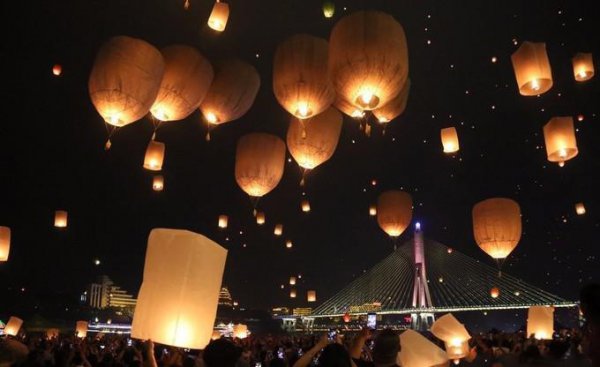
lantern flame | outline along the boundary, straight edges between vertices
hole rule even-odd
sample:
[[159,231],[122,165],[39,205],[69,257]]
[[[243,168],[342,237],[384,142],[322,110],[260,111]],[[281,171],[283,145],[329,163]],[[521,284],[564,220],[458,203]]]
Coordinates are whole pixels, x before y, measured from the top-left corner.
[[309,107],[308,102],[298,102],[297,107],[295,114],[297,117],[303,119],[308,117],[312,115],[312,112]]
[[536,91],[538,91],[540,88],[540,84],[538,80],[537,79],[533,79],[531,82],[531,88]]

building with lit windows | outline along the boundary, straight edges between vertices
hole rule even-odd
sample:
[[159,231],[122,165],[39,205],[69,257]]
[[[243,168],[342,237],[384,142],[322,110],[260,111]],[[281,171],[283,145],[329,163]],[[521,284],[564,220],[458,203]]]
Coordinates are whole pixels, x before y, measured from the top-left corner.
[[89,285],[88,290],[82,295],[81,300],[88,304],[93,308],[97,309],[114,308],[122,311],[126,314],[132,314],[137,301],[134,297],[125,290],[115,284],[108,276],[105,275],[98,278],[96,282]]

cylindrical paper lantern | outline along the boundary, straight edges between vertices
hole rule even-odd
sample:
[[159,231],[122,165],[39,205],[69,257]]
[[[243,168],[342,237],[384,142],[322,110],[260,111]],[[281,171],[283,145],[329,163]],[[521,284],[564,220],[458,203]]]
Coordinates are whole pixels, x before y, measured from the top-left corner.
[[221,228],[227,228],[228,224],[228,216],[226,215],[220,215],[218,218],[218,227]]
[[408,193],[396,190],[392,190],[381,193],[378,199],[376,211],[378,224],[389,236],[394,237],[400,236],[408,226],[412,218],[412,198]]
[[295,285],[296,283],[296,277],[292,277],[294,276],[290,277],[289,282],[290,285]]
[[62,66],[59,64],[55,64],[52,69],[53,75],[58,76],[60,76],[62,73]]
[[314,290],[310,290],[308,291],[307,292],[307,301],[310,302],[316,302],[316,291]]
[[67,211],[60,210],[56,210],[58,211],[55,211],[54,226],[57,228],[66,228],[68,223],[68,215]]
[[131,331],[131,337],[143,340],[151,339],[155,342],[182,348],[203,349],[211,339],[227,253],[225,249],[204,236],[189,231],[168,229],[152,229],[149,238],[144,269],[143,282],[139,293]]
[[[575,205],[576,213],[579,215],[583,215],[587,212],[586,211],[584,204],[580,202]],[[0,256],[0,261],[1,259],[1,254]]]
[[325,18],[332,18],[335,12],[335,5],[333,1],[325,1],[323,4],[323,14]]
[[346,324],[347,323],[351,321],[351,317],[349,313],[346,312],[343,316],[343,320]]
[[448,358],[456,360],[465,357],[469,352],[468,340],[471,338],[464,325],[459,322],[452,314],[448,313],[435,321],[431,328],[431,332],[438,338],[445,342]]
[[574,126],[573,118],[569,116],[563,117],[553,117],[543,128],[545,142],[548,162],[558,162],[561,167],[563,166],[565,161],[569,160],[577,156],[578,152],[577,144]]
[[200,105],[200,109],[205,119],[211,124],[221,124],[238,119],[244,115],[250,108],[254,102],[260,86],[260,78],[258,73],[255,68],[251,65],[239,60],[230,60],[216,66],[216,72],[208,93]]
[[283,225],[281,224],[277,224],[274,228],[274,235],[279,236],[281,236],[283,232]]
[[406,38],[402,26],[390,15],[377,11],[358,11],[341,19],[334,27],[331,33],[329,45],[329,71],[337,94],[355,106],[363,110],[372,110],[385,105],[397,95],[405,84],[408,74],[408,54]]
[[411,82],[408,78],[406,82],[400,93],[391,100],[383,106],[376,109],[372,111],[374,116],[377,118],[380,123],[387,123],[391,121],[399,116],[405,111],[409,95]]
[[217,0],[213,7],[211,14],[207,23],[209,27],[217,31],[221,32],[225,30],[230,12],[228,4],[221,1]]
[[55,328],[49,328],[51,329],[47,329],[46,334],[47,339],[55,339],[59,337],[59,329]]
[[165,61],[165,68],[158,94],[150,110],[153,116],[160,121],[171,121],[184,119],[194,112],[206,95],[213,79],[213,68],[209,61],[193,47],[181,45],[175,45],[164,48],[161,52]]
[[291,289],[290,292],[290,298],[296,298],[297,294],[296,295],[296,291],[295,289]]
[[11,316],[8,321],[4,328],[3,333],[7,335],[16,336],[19,332],[23,323],[23,320],[15,316]]
[[578,53],[572,58],[573,65],[573,69],[574,77],[576,81],[581,82],[589,80],[594,76],[595,72],[592,55],[591,53]]
[[246,193],[252,197],[261,197],[273,190],[277,185],[281,179],[284,170],[285,156],[285,143],[278,137],[274,135],[262,133],[253,133],[242,136],[238,141],[236,154],[235,171],[235,175],[237,183]]
[[532,336],[536,339],[543,340],[550,340],[553,338],[554,328],[554,307],[538,306],[531,306],[528,311],[527,328],[527,336],[528,338]]
[[88,322],[86,321],[77,321],[76,324],[76,336],[79,338],[84,338],[87,336],[88,328]]
[[273,68],[273,90],[278,101],[284,109],[297,118],[304,119],[317,115],[326,110],[335,101],[335,92],[328,73],[328,44],[326,40],[305,34],[291,36],[280,44],[275,53]]
[[449,127],[441,129],[441,139],[444,153],[454,153],[460,150],[458,135],[455,127]]
[[341,112],[350,117],[354,119],[360,119],[365,116],[365,112],[361,109],[354,106],[354,105],[340,97],[338,95],[335,102],[334,101],[334,106]]
[[403,367],[423,367],[440,366],[448,361],[448,356],[442,349],[416,331],[410,329],[403,332],[400,336],[401,349],[397,359],[397,364]]
[[337,146],[341,131],[343,120],[341,113],[331,107],[322,113],[313,117],[310,120],[302,121],[296,118],[292,118],[287,133],[287,144],[291,154],[298,164],[305,169],[313,169],[324,162],[331,158]]
[[162,191],[164,187],[164,177],[161,175],[155,175],[153,178],[152,187],[154,191]]
[[377,214],[377,207],[375,205],[371,205],[369,208],[369,215],[372,216],[376,216]]
[[303,212],[310,212],[310,210],[311,210],[309,201],[305,199],[306,200],[302,200],[301,204],[301,208]]
[[0,226],[0,262],[7,261],[9,256],[10,249],[11,235],[11,231],[9,227],[4,226]]
[[123,126],[141,119],[147,113],[154,102],[158,93],[164,70],[164,61],[162,55],[155,47],[144,41],[124,36],[118,36],[111,39],[100,49],[93,66],[88,85],[89,93],[93,104],[98,112],[108,124],[116,126]]
[[496,297],[497,299],[500,295],[500,289],[497,287],[492,287],[490,291],[490,296],[495,299]]
[[262,225],[264,224],[266,220],[265,213],[263,212],[258,212],[256,216],[256,221],[258,225]]
[[511,57],[516,79],[520,94],[526,96],[533,96],[545,93],[552,87],[553,83],[550,64],[546,50],[546,43],[534,43],[526,41],[511,55]]
[[474,238],[481,249],[494,259],[504,259],[515,249],[521,237],[522,228],[521,219],[521,214],[519,204],[513,200],[506,198],[492,198],[477,203],[473,208],[472,213]]
[[246,338],[248,335],[248,329],[247,325],[243,324],[235,324],[233,328],[233,337],[237,338],[242,339]]
[[161,171],[164,158],[165,150],[165,144],[154,140],[151,140],[149,143],[145,154],[143,167],[148,170],[157,171]]

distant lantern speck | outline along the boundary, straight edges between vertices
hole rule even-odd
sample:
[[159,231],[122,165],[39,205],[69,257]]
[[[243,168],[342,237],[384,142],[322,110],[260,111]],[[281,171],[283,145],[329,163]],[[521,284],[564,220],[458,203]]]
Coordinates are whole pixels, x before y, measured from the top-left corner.
[[262,225],[264,224],[266,220],[265,213],[263,212],[258,212],[256,216],[256,221],[258,225]]
[[165,152],[165,144],[154,140],[151,140],[149,143],[145,154],[143,167],[148,170],[155,171],[160,171],[162,168]]
[[164,188],[164,177],[161,175],[155,175],[154,177],[153,175],[152,188],[153,190],[159,192],[163,190]]
[[290,277],[289,281],[289,285],[296,285],[296,277],[292,277],[294,276]]
[[291,249],[293,246],[293,244],[291,240],[287,240],[286,243],[286,248]]
[[495,299],[496,297],[497,299],[500,295],[500,289],[497,287],[492,287],[490,291],[490,296]]
[[593,77],[595,73],[592,55],[591,53],[579,53],[574,56],[572,60],[573,66],[573,71],[575,80],[579,82],[583,82],[589,80]]
[[575,207],[577,215],[582,215],[586,214],[586,210],[584,204],[582,202],[575,204]]
[[57,228],[66,228],[67,226],[68,219],[68,215],[67,211],[60,210],[56,210],[58,211],[55,211],[54,226]]
[[52,72],[54,76],[60,76],[62,73],[62,66],[59,64],[55,64],[52,69]]
[[277,236],[281,236],[283,232],[283,225],[281,224],[276,224],[274,228],[274,235]]
[[307,291],[307,301],[310,302],[316,302],[316,291],[312,290],[308,290],[310,291]]
[[331,18],[334,16],[335,10],[335,5],[333,1],[325,1],[322,8],[324,17],[327,18]]
[[218,227],[223,229],[228,227],[228,216],[226,215],[220,215],[218,218]]
[[230,10],[228,4],[218,0],[214,5],[208,21],[207,23],[210,28],[219,32],[223,32],[225,29],[228,21]]
[[369,208],[369,215],[372,216],[376,216],[377,214],[377,209],[376,205],[371,205]]
[[441,129],[441,137],[443,148],[443,153],[453,153],[458,152],[460,148],[458,136],[455,126]]
[[303,212],[310,212],[311,209],[309,201],[305,199],[306,200],[303,200],[301,204],[301,208]]

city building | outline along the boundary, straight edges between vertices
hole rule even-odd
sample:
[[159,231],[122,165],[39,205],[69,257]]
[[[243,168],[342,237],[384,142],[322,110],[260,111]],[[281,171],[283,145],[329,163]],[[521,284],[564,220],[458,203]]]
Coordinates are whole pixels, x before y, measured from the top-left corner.
[[311,314],[312,312],[312,308],[308,307],[309,308],[293,308],[292,313],[293,316],[306,316]]
[[234,303],[230,293],[227,287],[222,287],[219,295],[218,304],[221,307],[225,307],[232,308],[234,307]]
[[137,301],[134,297],[125,290],[118,286],[107,276],[105,275],[99,277],[95,283],[90,284],[87,291],[81,296],[81,300],[89,305],[93,308],[97,309],[114,308],[123,311],[124,314],[132,314]]
[[290,315],[290,309],[287,307],[275,307],[271,309],[271,315],[274,317],[281,316]]

